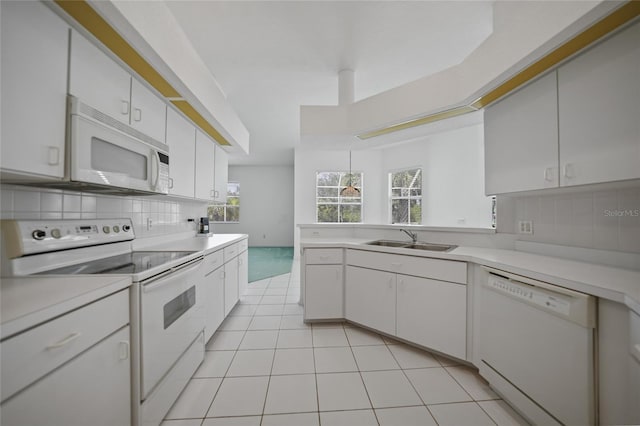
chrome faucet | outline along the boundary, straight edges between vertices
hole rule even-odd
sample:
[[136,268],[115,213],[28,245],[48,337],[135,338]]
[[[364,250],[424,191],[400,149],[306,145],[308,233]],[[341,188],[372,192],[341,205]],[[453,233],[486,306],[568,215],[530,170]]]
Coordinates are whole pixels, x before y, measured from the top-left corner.
[[401,229],[399,230],[405,233],[411,238],[413,243],[415,244],[417,241],[418,237],[417,233],[403,229]]

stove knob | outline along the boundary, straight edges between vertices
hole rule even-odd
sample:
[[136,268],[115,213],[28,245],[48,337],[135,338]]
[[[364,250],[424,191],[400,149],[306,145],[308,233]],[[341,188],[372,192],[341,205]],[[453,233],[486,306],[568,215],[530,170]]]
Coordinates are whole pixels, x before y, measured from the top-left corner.
[[103,228],[102,229],[105,234],[109,234],[110,232],[110,228],[107,226],[103,226]]
[[32,237],[37,240],[42,240],[45,238],[46,234],[46,232],[42,230],[36,230],[32,232]]
[[51,234],[53,238],[57,239],[61,238],[61,233],[60,229],[56,228],[51,230]]
[[113,229],[112,227],[114,233],[119,233],[120,231],[120,230],[119,226],[115,225],[114,227],[113,225]]
[[124,225],[123,224],[122,229],[124,232],[128,232],[131,228],[131,226],[129,225]]

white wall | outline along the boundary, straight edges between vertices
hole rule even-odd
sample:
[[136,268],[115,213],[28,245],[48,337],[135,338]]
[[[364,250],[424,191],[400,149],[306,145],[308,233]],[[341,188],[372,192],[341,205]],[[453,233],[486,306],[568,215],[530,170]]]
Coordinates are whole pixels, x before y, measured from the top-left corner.
[[[423,226],[490,228],[491,224],[491,198],[484,195],[484,158],[483,125],[475,125],[430,136],[408,143],[382,150],[382,171],[386,177],[390,171],[415,167],[421,167],[423,172]],[[384,222],[389,224],[386,179],[383,194]]]
[[211,227],[215,233],[240,233],[249,234],[249,246],[264,246],[289,247],[293,245],[294,223],[294,168],[290,166],[230,166],[228,181],[240,183],[240,222],[233,224],[213,223]]

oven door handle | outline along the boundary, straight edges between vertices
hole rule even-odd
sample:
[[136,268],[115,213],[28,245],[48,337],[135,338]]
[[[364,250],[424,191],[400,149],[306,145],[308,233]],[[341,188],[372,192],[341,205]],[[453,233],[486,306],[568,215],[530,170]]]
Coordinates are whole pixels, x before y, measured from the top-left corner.
[[[193,272],[200,267],[204,260],[205,259],[201,258],[184,266],[173,268],[151,279],[143,284],[143,292],[148,293],[166,285],[176,279]],[[170,280],[165,279],[170,277]]]

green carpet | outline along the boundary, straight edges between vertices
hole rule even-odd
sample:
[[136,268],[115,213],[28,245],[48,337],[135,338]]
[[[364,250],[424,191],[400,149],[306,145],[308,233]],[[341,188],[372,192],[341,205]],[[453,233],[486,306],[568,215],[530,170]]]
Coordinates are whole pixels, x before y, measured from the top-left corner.
[[293,257],[293,247],[249,247],[248,251],[249,263],[248,267],[249,277],[249,282],[256,281],[291,272]]

